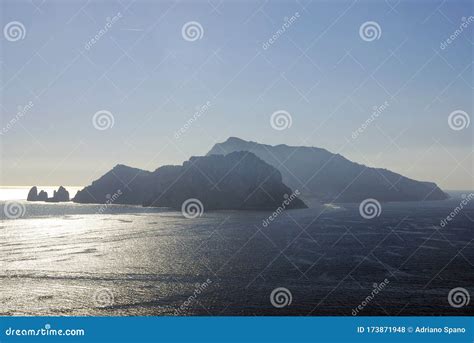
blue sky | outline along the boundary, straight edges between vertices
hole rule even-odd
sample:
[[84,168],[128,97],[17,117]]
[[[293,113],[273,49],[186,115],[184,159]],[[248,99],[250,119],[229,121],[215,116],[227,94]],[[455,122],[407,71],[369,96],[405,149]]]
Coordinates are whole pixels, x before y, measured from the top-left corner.
[[[474,13],[471,1],[186,1],[178,2],[158,1],[8,1],[2,1],[1,30],[12,21],[20,22],[25,30],[24,38],[12,42],[1,35],[1,118],[2,185],[86,185],[118,163],[152,170],[163,164],[179,164],[193,155],[203,155],[216,143],[233,136],[270,144],[305,145],[323,147],[360,163],[390,169],[416,179],[437,182],[443,189],[473,189],[473,123],[461,130],[453,130],[448,124],[449,114],[460,109],[473,121],[473,23],[468,20]],[[269,119],[275,111],[286,111],[291,115],[292,125],[284,130],[273,129]],[[202,26],[202,38],[191,42],[183,38],[182,26],[193,20]],[[359,35],[359,27],[370,20],[380,26],[379,38],[367,42]],[[113,117],[113,126],[105,130],[95,129],[92,119],[97,111],[109,111]],[[353,133],[372,116],[373,108],[386,103],[386,107],[354,140]],[[116,15],[120,16],[88,50],[85,45]],[[183,127],[199,107],[209,102],[209,106],[176,138],[175,133]],[[464,22],[469,24],[446,47],[440,47]],[[32,106],[13,124],[19,107],[32,102]],[[297,17],[282,34],[277,34],[283,23],[297,13]],[[274,35],[278,38],[265,49],[261,46]]]

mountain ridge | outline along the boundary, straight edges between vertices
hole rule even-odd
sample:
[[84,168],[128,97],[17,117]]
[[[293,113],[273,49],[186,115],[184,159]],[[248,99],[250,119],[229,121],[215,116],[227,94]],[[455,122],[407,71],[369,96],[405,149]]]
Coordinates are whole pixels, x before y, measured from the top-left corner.
[[206,155],[225,154],[236,151],[250,151],[266,162],[280,170],[284,183],[292,189],[296,188],[300,189],[304,197],[315,198],[323,202],[358,202],[368,198],[374,198],[380,201],[408,201],[441,200],[449,198],[435,183],[426,181],[418,181],[404,176],[384,168],[371,167],[351,161],[340,154],[334,154],[323,148],[302,146],[292,146],[281,144],[274,146],[251,141],[246,141],[237,137],[230,137],[224,142],[215,144]]

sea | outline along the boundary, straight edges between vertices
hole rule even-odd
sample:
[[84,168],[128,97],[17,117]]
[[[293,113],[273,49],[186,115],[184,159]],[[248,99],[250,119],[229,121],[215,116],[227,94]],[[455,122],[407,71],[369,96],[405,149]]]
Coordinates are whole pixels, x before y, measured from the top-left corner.
[[324,205],[309,201],[310,209],[283,210],[279,213],[248,211],[205,211],[194,218],[186,218],[181,212],[163,208],[144,208],[139,206],[30,202],[25,200],[29,188],[21,187],[0,188],[1,221],[0,234],[0,316],[181,316],[236,315],[240,316],[281,315],[302,316],[433,315],[472,315],[474,287],[474,198],[471,191],[449,193],[451,198],[445,201],[382,203],[372,219],[362,216],[359,204],[334,204]]

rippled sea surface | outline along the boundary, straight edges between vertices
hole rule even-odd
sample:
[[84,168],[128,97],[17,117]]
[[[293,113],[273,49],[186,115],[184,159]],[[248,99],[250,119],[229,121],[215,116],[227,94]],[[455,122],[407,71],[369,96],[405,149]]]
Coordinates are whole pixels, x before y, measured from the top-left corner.
[[[359,315],[472,315],[472,304],[457,309],[448,303],[448,293],[452,288],[463,287],[473,295],[474,255],[474,200],[444,227],[440,227],[440,220],[448,215],[462,200],[459,193],[451,200],[436,202],[382,204],[382,214],[371,220],[360,217],[358,204],[285,211],[266,227],[261,223],[272,213],[264,212],[206,212],[197,219],[185,219],[180,212],[158,209],[113,205],[104,210],[100,205],[29,203],[20,201],[25,210],[23,217],[16,219],[5,218],[2,201],[0,236],[0,315],[315,315],[352,315],[352,310],[366,301]],[[285,287],[291,295],[291,303],[279,309],[271,304],[270,295],[278,287]],[[365,300],[381,282],[387,283],[372,299]]]

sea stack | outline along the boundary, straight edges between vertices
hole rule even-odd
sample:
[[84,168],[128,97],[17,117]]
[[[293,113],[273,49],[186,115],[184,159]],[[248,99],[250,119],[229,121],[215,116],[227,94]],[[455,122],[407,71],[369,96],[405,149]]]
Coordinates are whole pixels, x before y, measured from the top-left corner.
[[66,202],[70,200],[69,196],[69,192],[62,186],[60,186],[57,191],[54,191],[53,197],[46,200],[49,202]]
[[38,201],[38,196],[37,187],[35,186],[33,186],[29,191],[27,198],[27,201]]
[[35,201],[58,202],[65,202],[70,201],[69,194],[69,192],[62,186],[59,187],[57,191],[54,191],[53,197],[48,199],[48,195],[46,191],[42,190],[38,193],[38,190],[36,186],[35,186],[30,189],[27,197],[27,201]]
[[48,197],[48,195],[46,191],[42,190],[41,190],[38,195],[37,200],[38,201],[47,201]]

